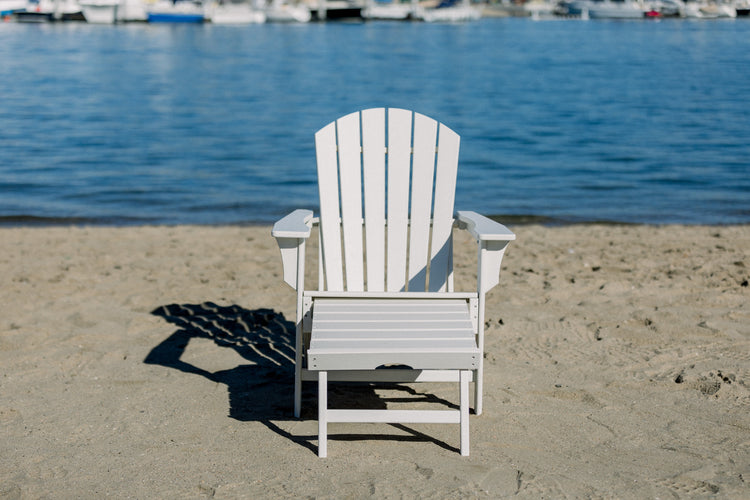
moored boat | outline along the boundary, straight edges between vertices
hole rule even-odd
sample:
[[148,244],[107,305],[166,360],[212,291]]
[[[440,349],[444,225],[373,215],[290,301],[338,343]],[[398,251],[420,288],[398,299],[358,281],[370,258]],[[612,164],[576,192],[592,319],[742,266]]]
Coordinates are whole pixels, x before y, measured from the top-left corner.
[[630,0],[575,0],[567,4],[568,14],[591,19],[643,19],[646,15],[647,10],[640,4]]
[[690,1],[685,3],[685,9],[686,17],[692,18],[703,19],[734,18],[737,17],[737,11],[733,4],[701,1]]
[[416,9],[416,2],[407,3],[403,3],[396,1],[376,1],[370,0],[367,5],[362,11],[362,16],[364,19],[377,20],[405,20],[411,18]]
[[254,9],[251,5],[246,2],[240,3],[221,3],[216,5],[211,8],[208,17],[211,22],[215,24],[257,24],[266,22],[266,14],[262,11],[258,9]]
[[27,0],[0,0],[0,16],[4,17],[9,16],[17,12],[25,10],[27,5]]
[[153,23],[202,23],[205,19],[205,10],[202,2],[179,0],[175,1],[167,0],[160,0],[148,9],[148,22]]
[[24,10],[16,11],[14,14],[15,19],[19,22],[41,23],[55,21],[84,21],[85,19],[81,10],[80,6],[76,0],[32,0],[26,6]]
[[291,4],[281,0],[273,0],[273,2],[265,8],[264,12],[267,22],[278,23],[306,23],[310,21],[312,17],[310,9],[305,4]]
[[364,3],[359,0],[311,0],[310,5],[310,9],[313,19],[320,21],[331,20],[361,20],[363,17],[363,11],[365,7]]
[[88,23],[97,24],[114,24],[117,20],[118,9],[120,5],[120,0],[79,0],[79,3],[84,16]]
[[415,18],[428,22],[461,22],[477,20],[481,18],[481,11],[477,8],[472,6],[468,0],[442,0],[435,8],[419,8],[415,13]]

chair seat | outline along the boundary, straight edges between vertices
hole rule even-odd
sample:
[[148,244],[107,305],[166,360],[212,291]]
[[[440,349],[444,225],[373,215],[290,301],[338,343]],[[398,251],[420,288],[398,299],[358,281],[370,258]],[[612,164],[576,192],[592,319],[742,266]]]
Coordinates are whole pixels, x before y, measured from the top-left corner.
[[393,365],[405,365],[415,369],[442,369],[473,370],[478,368],[480,356],[468,300],[460,299],[338,298],[327,298],[319,297],[314,300],[311,339],[308,354],[308,369],[317,371],[340,370],[370,370]]

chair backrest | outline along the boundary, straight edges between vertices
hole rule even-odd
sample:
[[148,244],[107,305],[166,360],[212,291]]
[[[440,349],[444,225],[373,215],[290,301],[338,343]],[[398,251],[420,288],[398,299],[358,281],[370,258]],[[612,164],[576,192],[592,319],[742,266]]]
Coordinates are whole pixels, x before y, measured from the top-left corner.
[[377,108],[349,114],[323,127],[315,136],[320,201],[321,267],[324,283],[319,284],[322,290],[387,292],[410,291],[445,291],[451,289],[453,211],[460,139],[458,135],[447,127],[426,116],[406,110]]

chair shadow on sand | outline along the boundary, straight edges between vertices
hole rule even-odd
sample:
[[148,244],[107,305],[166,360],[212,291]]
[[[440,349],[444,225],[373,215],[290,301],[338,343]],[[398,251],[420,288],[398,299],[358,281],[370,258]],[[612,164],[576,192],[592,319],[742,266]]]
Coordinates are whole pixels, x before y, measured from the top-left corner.
[[[201,304],[171,304],[158,307],[151,312],[179,328],[151,350],[144,360],[146,364],[158,365],[201,376],[227,386],[229,398],[229,417],[241,421],[258,421],[277,433],[313,451],[317,435],[295,436],[278,426],[274,421],[295,420],[292,415],[293,392],[294,388],[295,324],[281,313],[265,308],[250,310],[237,305],[221,306],[208,301]],[[446,405],[455,408],[454,404],[429,394],[419,393],[407,386],[393,384],[393,388],[405,393],[403,397],[385,399],[378,396],[369,384],[348,383],[332,385],[329,397],[331,407],[386,409],[386,402],[425,401]],[[211,372],[180,359],[192,338],[213,340],[217,346],[234,349],[240,356],[250,362],[230,369]],[[429,441],[454,452],[454,447],[401,424],[391,424],[408,435],[358,434],[351,435],[337,434],[329,436],[334,440],[359,440],[370,439],[408,441]],[[303,391],[302,420],[317,419],[317,399],[313,383]]]

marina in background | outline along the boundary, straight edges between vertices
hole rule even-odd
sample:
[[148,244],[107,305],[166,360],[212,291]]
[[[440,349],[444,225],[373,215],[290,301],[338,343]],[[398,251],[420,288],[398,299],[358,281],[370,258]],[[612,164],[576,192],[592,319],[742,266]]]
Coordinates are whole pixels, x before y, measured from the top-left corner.
[[110,24],[132,22],[175,23],[255,24],[267,22],[301,23],[332,20],[405,20],[435,22],[460,22],[475,21],[483,17],[528,16],[538,19],[559,17],[585,19],[648,19],[670,17],[705,19],[746,17],[750,14],[750,0],[556,0],[504,1],[491,3],[460,0],[238,0],[0,0],[0,16],[7,21],[29,22],[82,21],[97,24]]

